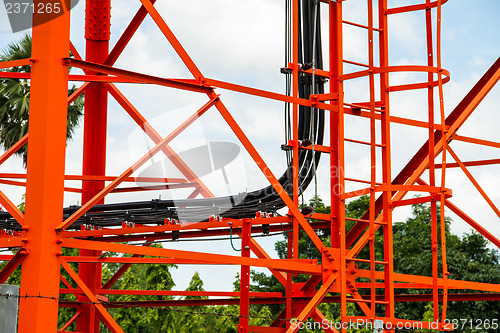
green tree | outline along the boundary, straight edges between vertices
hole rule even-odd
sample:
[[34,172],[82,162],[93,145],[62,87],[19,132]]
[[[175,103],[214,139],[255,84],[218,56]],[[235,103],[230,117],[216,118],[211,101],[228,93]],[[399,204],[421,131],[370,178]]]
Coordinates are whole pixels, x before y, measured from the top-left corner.
[[[168,308],[154,307],[145,307],[141,308],[123,308],[111,309],[110,312],[126,333],[160,333],[175,332],[176,323],[174,311]],[[145,264],[143,265],[132,265],[116,283],[116,288],[123,290],[171,290],[175,285],[169,270],[176,267],[175,265],[165,264]],[[144,301],[167,300],[174,299],[170,296],[152,296],[144,295],[140,296],[130,295],[121,295],[117,297],[110,297],[110,301]],[[153,246],[162,248],[161,244],[153,244]]]
[[[26,79],[8,78],[0,79],[0,146],[7,150],[11,147],[28,132],[28,127],[30,100],[30,81]],[[31,56],[32,39],[30,35],[25,35],[19,42],[8,45],[0,56],[0,62],[25,59],[29,59]],[[79,96],[75,101],[68,106],[67,123],[67,140],[71,139],[83,113],[83,96]],[[20,73],[30,73],[31,66],[21,66],[4,70],[6,71]],[[18,150],[16,154],[22,157],[24,166],[26,166],[27,156],[27,144]],[[68,91],[68,96],[78,89],[73,85]]]
[[[431,219],[431,209],[429,204],[420,204],[412,206],[412,215],[404,222],[394,222],[393,227],[394,253],[394,264],[395,272],[407,274],[428,276],[432,276]],[[450,279],[465,280],[500,284],[499,255],[497,251],[488,248],[488,241],[475,231],[458,236],[448,231],[452,220],[446,217],[445,222],[447,253],[447,262]],[[500,318],[500,302],[481,301],[455,302],[451,300],[448,304],[447,318],[454,319]],[[396,316],[404,319],[427,320],[432,318],[432,303],[409,302],[407,303],[396,303]],[[284,289],[274,276],[256,272],[251,273],[253,283],[252,287],[254,291],[284,291]],[[346,204],[346,216],[352,218],[360,218],[365,213],[369,206],[369,196],[363,196]],[[319,252],[315,250],[308,236],[304,233],[300,233],[299,240],[300,258],[309,258],[321,260]],[[339,306],[335,304],[320,304],[321,310],[329,320],[338,320]],[[377,259],[383,258],[382,234],[379,229],[376,235],[375,250]],[[287,240],[276,242],[275,247],[280,258],[286,258]],[[432,290],[410,289],[399,289],[395,292],[402,294],[429,294]],[[317,231],[318,235],[325,244],[329,244],[329,230]],[[330,207],[324,205],[319,199],[317,208],[323,213],[330,213]],[[369,258],[368,248],[366,245],[359,254],[359,258]],[[354,316],[362,313],[351,305],[349,312]],[[274,317],[280,311],[282,307],[271,307]],[[346,230],[350,229],[355,222],[346,220]],[[441,251],[438,251],[438,267],[441,267]],[[449,293],[472,292],[464,290],[453,290]],[[367,264],[359,263],[359,268],[367,269]],[[299,275],[295,282],[303,281],[304,276]],[[438,229],[440,218],[439,213],[440,209],[438,204]],[[465,327],[463,332],[473,332]],[[368,292],[360,289],[360,293]]]
[[[208,318],[205,318],[207,311],[209,311],[208,307],[204,306],[197,306],[195,307],[185,307],[178,309],[178,318],[176,321],[176,331],[180,333],[211,332],[213,325]],[[186,291],[204,291],[203,283],[197,271],[195,272]],[[207,299],[207,296],[186,296],[185,299],[188,300]]]
[[[488,248],[488,241],[481,235],[474,231],[459,236],[452,234],[449,230],[451,219],[445,219],[447,259],[448,272],[450,272],[449,279],[461,280],[500,284],[499,251]],[[407,221],[394,224],[394,263],[395,271],[402,273],[432,276],[431,222],[431,209],[429,205],[419,204],[412,207],[413,211],[412,216]],[[488,301],[474,301],[460,302],[450,301],[448,305],[447,316],[450,320],[457,319],[471,320],[500,318],[500,302]],[[411,319],[429,317],[429,309],[433,309],[431,303],[396,303],[396,313],[399,317]],[[399,293],[414,294],[431,293],[431,290],[401,289]],[[474,292],[466,290],[450,290],[450,294],[455,293]],[[441,251],[438,251],[438,268],[442,265]],[[461,332],[473,332],[470,327],[464,327]]]

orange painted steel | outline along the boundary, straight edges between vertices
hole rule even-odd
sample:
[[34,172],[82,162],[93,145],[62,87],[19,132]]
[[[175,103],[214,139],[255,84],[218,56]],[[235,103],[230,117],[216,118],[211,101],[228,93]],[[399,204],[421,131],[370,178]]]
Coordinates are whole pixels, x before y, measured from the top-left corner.
[[[452,189],[447,188],[447,168],[456,168],[465,174],[495,213],[500,217],[500,211],[468,169],[473,166],[500,164],[498,158],[464,162],[450,145],[455,140],[500,149],[496,142],[456,134],[500,78],[500,57],[452,112],[446,115],[442,86],[450,80],[450,73],[441,66],[441,20],[443,0],[390,8],[387,0],[365,0],[367,21],[359,22],[345,20],[343,1],[310,1],[327,10],[328,44],[325,54],[330,68],[305,68],[299,61],[302,26],[299,0],[290,1],[291,56],[284,69],[291,75],[291,92],[284,94],[205,77],[157,9],[154,0],[137,0],[141,6],[110,51],[110,1],[86,0],[86,50],[84,58],[69,40],[70,17],[68,13],[33,28],[33,58],[0,63],[0,69],[31,65],[31,73],[0,72],[0,78],[31,79],[30,131],[0,157],[1,165],[29,141],[27,173],[0,173],[0,184],[26,186],[26,210],[20,211],[0,188],[0,203],[19,225],[19,229],[1,231],[0,248],[17,249],[16,254],[0,256],[7,264],[0,274],[3,283],[18,266],[22,264],[19,333],[57,332],[57,307],[76,307],[75,314],[60,328],[61,333],[74,325],[78,332],[97,333],[102,321],[113,333],[123,331],[107,309],[116,307],[221,305],[234,304],[240,306],[238,332],[296,332],[292,319],[302,322],[311,318],[320,323],[328,319],[317,309],[320,303],[340,303],[340,317],[343,322],[361,319],[369,322],[429,324],[419,321],[398,319],[395,302],[433,302],[434,319],[444,330],[449,301],[500,300],[500,285],[449,279],[445,238],[445,214],[438,214],[438,204],[449,209],[498,247],[500,240],[451,201]],[[206,112],[218,112],[267,179],[288,210],[284,216],[264,216],[257,214],[255,218],[216,218],[208,216],[201,222],[188,221],[182,224],[136,225],[124,223],[121,227],[73,226],[79,219],[116,192],[143,191],[158,189],[194,188],[187,198],[214,197],[212,192],[168,144]],[[225,90],[288,104],[291,111],[291,138],[284,147],[291,150],[292,190],[287,192],[224,102]],[[137,264],[232,265],[241,267],[240,291],[188,291],[120,290],[110,289],[130,267]],[[393,210],[399,207],[428,202],[431,210],[432,276],[402,274],[395,271],[393,252]],[[162,137],[140,111],[114,83],[138,83],[192,92],[206,96],[206,103],[167,136]],[[192,77],[175,79],[141,73],[114,65],[147,16],[156,24]],[[107,134],[108,94],[112,96],[131,118],[154,141],[155,147],[116,177],[106,174]],[[426,64],[394,66],[389,61],[389,16],[425,10]],[[299,208],[299,153],[322,153],[331,171],[328,177],[331,214],[312,213],[304,215]],[[84,93],[85,100],[83,170],[81,175],[64,175],[66,107]],[[241,255],[156,248],[150,244],[174,238],[175,233],[183,238],[200,238],[224,235],[241,239]],[[392,174],[392,123],[427,129],[426,142],[394,178]],[[329,135],[329,143],[308,145],[299,140],[299,110],[315,111],[326,110]],[[425,90],[428,120],[419,120],[393,115],[390,96],[394,92],[401,94],[414,90]],[[133,173],[161,151],[172,161],[185,178],[170,178],[167,174],[141,178]],[[250,293],[250,267],[267,268],[284,288],[284,293]],[[367,59],[361,62],[344,58],[345,24],[366,34]],[[289,232],[286,259],[273,259],[253,236],[265,232]],[[351,145],[368,147],[370,177],[349,177],[347,154]],[[282,310],[268,327],[250,326],[250,304],[283,304]],[[132,295],[234,297],[217,299],[110,302],[106,295]],[[307,77],[328,81],[327,93],[299,97],[300,79]],[[363,195],[369,196],[369,208],[361,218],[353,219],[345,216],[346,201]],[[362,140],[346,137],[347,119],[355,117],[369,124],[368,139]],[[299,231],[303,231],[321,254],[321,260],[299,259]],[[64,190],[82,193],[82,205],[64,216],[62,208]],[[368,83],[365,101],[346,100],[348,85],[361,79]],[[425,74],[428,81],[391,85],[390,74],[399,72]],[[108,281],[102,281],[101,268],[106,262],[122,265]],[[427,295],[404,295],[397,292],[401,289],[432,289]],[[326,245],[317,234],[317,229],[330,229],[331,241]],[[354,303],[364,316],[348,316],[348,303]],[[68,81],[83,82],[71,96],[67,95]],[[117,187],[124,182],[151,182],[151,186]],[[65,187],[64,180],[82,181],[82,189]],[[63,256],[62,248],[80,249],[80,255]],[[68,75],[68,66],[80,68],[85,74]],[[383,259],[376,257],[376,243],[383,243]],[[476,290],[478,294],[453,294],[456,289]],[[327,327],[324,332],[346,332],[345,328]],[[298,273],[309,275],[307,282],[297,283]],[[76,295],[77,301],[70,302],[63,299],[66,294]],[[422,197],[406,199],[406,194],[421,192]],[[364,248],[368,248],[369,258],[357,257]],[[103,257],[102,252],[133,255]],[[353,190],[349,183],[364,184],[364,188]],[[344,64],[362,69],[348,72]],[[69,264],[79,263],[79,273]],[[70,280],[62,276],[62,269],[69,274]],[[456,163],[447,163],[449,154]],[[44,19],[35,15],[35,23]],[[25,183],[9,179],[27,179]],[[347,222],[355,224],[349,231]],[[427,172],[428,180],[420,178]]]
[[[240,290],[239,295],[240,299],[239,310],[240,315],[239,317],[238,332],[243,333],[249,333],[249,313],[250,281],[250,266],[246,265],[241,265],[240,278]],[[241,256],[246,258],[250,257],[251,225],[252,221],[249,219],[243,219],[242,223],[241,238]]]
[[[63,197],[66,138],[68,85],[68,68],[62,65],[61,61],[69,52],[69,35],[70,21],[69,12],[33,28],[32,56],[33,62],[31,71],[29,147],[27,165],[26,207],[23,226],[25,242],[23,246],[29,253],[23,261],[20,295],[41,295],[45,298],[20,298],[18,332],[55,332],[57,328],[57,321],[59,289],[59,273],[60,267],[57,254],[61,251],[54,228],[60,219]],[[38,22],[44,16],[35,12],[34,23]],[[41,2],[35,1],[35,6]]]
[[22,262],[25,258],[28,253],[26,249],[19,249],[13,257],[9,259],[9,261],[0,272],[0,283],[5,283],[7,279]]

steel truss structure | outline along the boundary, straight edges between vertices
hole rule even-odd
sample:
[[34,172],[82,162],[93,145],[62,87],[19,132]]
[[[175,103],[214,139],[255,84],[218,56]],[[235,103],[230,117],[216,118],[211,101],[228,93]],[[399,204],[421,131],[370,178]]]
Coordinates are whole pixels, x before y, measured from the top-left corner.
[[[444,114],[443,87],[450,75],[441,65],[441,7],[446,1],[438,0],[400,7],[390,7],[387,0],[365,0],[367,11],[366,23],[345,21],[343,1],[308,2],[328,12],[328,68],[306,66],[299,57],[302,9],[308,1],[290,0],[292,56],[284,71],[291,79],[291,94],[281,94],[212,79],[204,76],[150,0],[140,0],[141,6],[115,45],[110,50],[110,0],[86,0],[86,55],[81,56],[69,39],[70,16],[67,12],[33,28],[32,59],[0,63],[0,69],[31,65],[31,73],[0,72],[0,77],[31,79],[30,133],[0,157],[1,164],[29,141],[27,174],[1,174],[2,184],[26,186],[26,210],[21,212],[4,193],[0,191],[0,202],[19,226],[1,234],[0,247],[14,250],[15,254],[0,256],[9,262],[0,273],[2,283],[22,264],[19,333],[63,332],[76,320],[76,332],[98,332],[101,320],[112,332],[124,332],[106,309],[119,306],[105,296],[120,293],[135,295],[187,295],[181,291],[112,290],[112,286],[132,264],[158,264],[236,265],[241,267],[241,290],[237,292],[192,292],[188,295],[228,297],[215,299],[131,302],[126,306],[188,306],[218,304],[240,304],[239,332],[295,332],[299,327],[291,325],[291,318],[303,322],[311,318],[319,322],[326,318],[316,307],[323,302],[340,302],[342,322],[359,319],[385,323],[388,332],[391,324],[413,322],[398,319],[394,302],[434,302],[434,320],[440,323],[439,330],[448,330],[445,321],[448,301],[500,300],[500,285],[448,279],[443,214],[438,215],[438,203],[452,211],[499,248],[500,240],[449,200],[452,193],[446,186],[446,169],[459,166],[499,217],[500,212],[468,170],[470,166],[498,163],[494,160],[463,162],[449,144],[454,140],[500,148],[500,143],[460,136],[459,129],[500,78],[500,58],[450,114]],[[219,112],[262,172],[289,211],[284,217],[258,213],[252,217],[206,217],[204,222],[188,224],[131,224],[125,218],[116,226],[93,227],[81,221],[86,213],[105,211],[104,198],[124,182],[136,181],[133,172],[157,153],[168,155],[186,179],[161,179],[165,186],[194,188],[188,199],[214,196],[168,144],[205,112]],[[292,139],[286,144],[292,153],[292,192],[284,188],[224,104],[224,89],[287,103],[291,106]],[[432,276],[417,276],[394,272],[392,214],[397,207],[430,201],[432,216]],[[128,82],[154,85],[204,94],[207,102],[168,136],[162,137],[114,84]],[[147,15],[151,17],[193,76],[185,79],[159,77],[114,67],[116,61]],[[112,96],[157,145],[116,178],[105,174],[108,93]],[[389,63],[388,17],[409,12],[422,12],[426,19],[427,64],[396,66]],[[310,150],[329,162],[331,195],[331,215],[312,213],[312,221],[299,208],[299,153]],[[84,91],[85,95],[83,170],[81,175],[65,175],[66,106]],[[149,242],[179,237],[186,238],[226,235],[234,231],[242,240],[241,256],[195,252],[150,247]],[[396,176],[391,173],[391,127],[393,123],[428,129],[428,140]],[[428,122],[391,115],[390,94],[419,89],[428,92]],[[322,110],[328,115],[329,144],[307,144],[298,134],[300,107],[312,114]],[[281,230],[282,226],[291,231],[288,246],[288,259],[272,259],[252,236],[267,231]],[[369,147],[371,179],[352,179],[346,167],[346,142]],[[367,62],[361,63],[343,58],[344,29],[348,24],[367,33]],[[267,268],[286,289],[286,294],[249,292],[251,266]],[[283,304],[283,310],[269,327],[249,326],[249,304]],[[369,195],[371,208],[347,231],[345,211],[346,199]],[[345,134],[346,119],[350,117],[364,118],[369,124],[370,139],[365,142],[347,138]],[[352,101],[345,98],[345,83],[357,79],[366,79],[368,83],[367,101]],[[322,255],[322,260],[300,259],[298,249],[299,230],[304,231]],[[397,72],[426,73],[427,81],[392,86],[389,74]],[[328,81],[327,91],[312,91],[306,97],[299,94],[299,78]],[[64,190],[82,193],[82,206],[72,210],[62,209]],[[62,327],[57,327],[58,307],[75,307],[76,315]],[[111,279],[102,282],[101,268],[104,263],[121,263],[121,267]],[[394,292],[399,288],[432,290],[432,294],[404,295]],[[331,229],[331,244],[324,244],[315,232],[319,229]],[[354,303],[365,314],[361,317],[348,317],[347,303]],[[383,239],[383,260],[375,257],[375,236]],[[84,82],[73,95],[67,97],[68,81]],[[65,188],[65,180],[82,180],[82,188]],[[62,248],[79,248],[79,256],[62,256]],[[362,189],[346,192],[346,181],[362,184]],[[66,293],[78,296],[77,302],[57,301]],[[473,294],[450,294],[454,288],[480,291]],[[82,69],[85,75],[69,75],[68,66]],[[307,274],[309,278],[306,283],[295,282],[296,274]],[[103,257],[103,251],[133,256]],[[421,197],[405,199],[408,192],[421,192]],[[359,257],[360,250],[369,248],[369,259]],[[329,326],[325,332],[346,331]],[[68,263],[79,263],[78,274]],[[62,277],[61,269],[69,273],[70,281]],[[26,183],[7,180],[26,177]],[[43,19],[42,14],[35,14],[34,21]],[[438,268],[438,251],[443,261]],[[429,328],[429,322],[421,322],[423,328]],[[143,241],[142,247],[130,243]]]

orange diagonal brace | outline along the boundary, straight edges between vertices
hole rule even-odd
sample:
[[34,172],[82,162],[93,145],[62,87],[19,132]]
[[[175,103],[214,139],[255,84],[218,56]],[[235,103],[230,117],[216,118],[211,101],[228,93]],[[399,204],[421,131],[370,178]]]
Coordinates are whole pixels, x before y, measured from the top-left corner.
[[9,158],[14,154],[23,146],[28,142],[28,133],[27,133],[17,142],[10,148],[6,151],[5,151],[0,158],[0,165],[2,164]]
[[66,279],[61,273],[60,275],[60,279],[63,284],[69,289],[74,289],[76,290]]
[[[372,312],[371,310],[366,303],[362,302],[357,302],[358,305],[362,310],[365,314],[365,315],[370,316]],[[360,299],[364,298],[358,293],[360,292],[355,292],[352,294],[355,299]]]
[[18,60],[15,60],[3,62],[0,62],[0,69],[7,68],[31,65],[31,59],[22,59]]
[[[322,286],[316,293],[306,306],[301,312],[297,318],[298,322],[304,322],[310,315],[328,292],[329,288],[338,276],[338,274],[332,274]],[[298,324],[296,328],[289,328],[285,333],[292,333],[298,330],[299,327]]]
[[[267,253],[258,243],[255,239],[251,238],[250,239],[250,248],[255,255],[259,258],[267,259],[271,259],[271,258]],[[271,269],[270,271],[283,286],[286,286],[287,282],[287,278],[285,273],[274,270]]]
[[0,203],[12,216],[22,227],[24,224],[24,215],[12,202],[1,190],[0,193]]
[[[321,324],[322,324],[322,328],[324,332],[329,333],[339,333],[339,332],[323,314],[319,309],[315,308],[314,310],[313,317],[315,321]],[[330,323],[330,325],[323,325],[326,323]]]
[[68,105],[70,104],[80,96],[85,90],[89,84],[89,82],[86,82],[76,90],[68,97]]
[[81,56],[72,42],[70,40],[70,50],[72,54],[75,59],[82,60],[82,57]]
[[459,165],[462,170],[473,184],[497,215],[499,218],[500,216],[500,211],[486,193],[472,175],[451,147],[448,147],[448,151]]
[[4,267],[0,272],[0,284],[4,284],[7,279],[22,262],[26,257],[28,255],[28,251],[26,249],[22,248],[20,248],[12,258]]
[[197,67],[186,51],[177,39],[166,23],[153,5],[150,0],[140,0],[142,4],[147,11],[160,29],[189,70],[196,79],[200,80],[204,77],[201,72]]
[[100,313],[102,319],[108,327],[114,332],[120,332],[124,333],[124,332],[109,313],[106,310],[96,297],[85,284],[78,275],[69,265],[66,261],[60,258],[60,262],[62,267],[66,270],[73,280],[74,280],[91,302],[93,302],[96,308]]
[[[114,84],[110,83],[109,86],[109,92],[124,109],[152,140],[156,145],[162,140],[161,136],[153,127],[119,90],[117,88]],[[201,190],[201,194],[205,197],[214,197],[213,193],[208,188],[208,187],[199,180],[197,176],[189,167],[175,152],[167,143],[162,149],[165,154],[173,163],[178,169],[190,182],[199,184]]]
[[476,230],[487,239],[497,246],[499,249],[500,247],[500,240],[493,235],[486,229],[466,214],[456,206],[448,200],[446,200],[445,203],[446,207],[447,207],[456,214],[460,217],[472,227]]
[[[121,266],[115,273],[112,277],[110,277],[108,281],[102,286],[102,289],[107,289],[111,288],[114,284],[132,265],[131,263],[126,263]],[[143,257],[142,256],[137,254],[135,254],[131,256],[133,258]],[[143,246],[149,247],[152,243],[144,243]]]
[[[119,57],[143,21],[146,16],[147,12],[143,6],[141,6],[134,17],[131,21],[118,40],[113,48],[104,62],[104,64],[112,66],[116,61]],[[150,1],[154,4],[155,0]]]
[[72,215],[57,227],[58,230],[65,229],[68,227],[115,188],[127,177],[129,177],[131,174],[145,163],[158,152],[160,151],[163,146],[169,142],[189,126],[211,107],[218,98],[218,96],[216,96],[202,107],[177,128],[169,135],[162,140],[152,149],[113,181]]
[[80,310],[76,312],[75,315],[59,329],[59,332],[63,332],[79,317],[83,311],[84,310]]
[[[476,230],[487,239],[500,248],[500,240],[493,235],[486,229],[461,210],[455,205],[446,198],[445,204],[450,210],[456,214],[472,227]],[[425,181],[420,178],[417,180],[418,184],[427,185]]]
[[318,249],[320,250],[325,246],[314,230],[309,224],[303,215],[271,171],[255,148],[224,105],[220,100],[217,100],[215,105],[230,127],[256,163],[276,191],[295,217],[296,217],[302,227]]

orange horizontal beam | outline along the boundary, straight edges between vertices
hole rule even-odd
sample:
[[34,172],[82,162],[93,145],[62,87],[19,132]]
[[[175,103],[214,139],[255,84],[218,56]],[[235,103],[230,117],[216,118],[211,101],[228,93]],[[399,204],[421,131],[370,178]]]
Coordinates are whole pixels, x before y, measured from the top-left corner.
[[19,60],[14,60],[10,61],[0,62],[0,69],[16,67],[31,65],[32,61],[31,59],[21,59]]
[[[345,199],[355,197],[367,194],[371,192],[379,192],[388,191],[395,192],[399,191],[412,192],[423,192],[436,193],[441,193],[441,188],[436,186],[416,185],[406,185],[390,184],[388,185],[381,185],[374,188],[369,188],[361,189],[346,193],[341,196]],[[450,195],[452,190],[445,189]]]
[[90,83],[91,82],[115,83],[126,83],[143,84],[147,84],[147,82],[142,81],[129,78],[121,77],[117,76],[91,75],[69,75],[69,81],[77,81]]
[[[345,181],[358,182],[358,183],[371,184],[371,181],[359,179],[353,178],[344,177]],[[380,185],[382,184],[377,182],[376,185]]]
[[[437,1],[432,1],[434,2],[404,6],[391,8],[387,9],[387,15],[389,15],[408,12],[414,11],[425,10],[437,7],[439,2]],[[441,0],[440,3],[441,5],[446,3],[449,0]]]
[[[500,284],[494,284],[459,280],[447,279],[447,287],[453,289],[462,289],[482,291],[495,292],[500,292]],[[394,281],[419,284],[426,285],[431,289],[433,285],[433,277],[413,275],[408,274],[394,273]],[[369,278],[371,273],[369,270],[358,270],[357,273],[358,277]],[[376,271],[375,274],[376,279],[384,280],[384,272],[380,271]],[[438,278],[438,287],[442,289],[444,284],[442,278]]]
[[[0,184],[10,185],[15,186],[19,186],[26,187],[26,182],[14,181],[10,180],[0,179]],[[67,187],[63,187],[65,192],[82,193],[82,190],[78,188]]]
[[19,236],[6,236],[4,237],[0,237],[0,248],[13,248],[20,247],[24,246],[27,239],[23,237]]
[[[331,148],[327,146],[315,144],[314,146],[314,150],[317,152],[330,153]],[[299,149],[312,151],[313,145],[311,144],[307,146],[298,145],[298,147]],[[287,147],[291,147],[292,149],[295,145],[295,143],[293,140],[289,140],[287,144]]]
[[300,98],[277,93],[267,91],[263,90],[230,83],[213,79],[205,78],[205,83],[214,87],[238,92],[270,99],[301,105],[309,107],[315,107],[320,109],[333,111],[337,111],[337,107],[333,106],[334,105],[319,102],[314,104],[308,99]]
[[206,261],[211,263],[215,262],[226,265],[241,265],[259,267],[272,268],[278,270],[303,273],[308,274],[322,274],[321,266],[316,264],[308,264],[292,260],[270,259],[260,259],[208,253],[158,248],[147,248],[142,246],[138,246],[114,243],[109,243],[97,241],[92,241],[76,239],[62,239],[62,246],[64,247],[102,251],[163,257]]
[[[434,73],[438,73],[440,70],[436,67],[421,65],[403,65],[399,66],[375,67],[371,70],[364,70],[350,73],[342,75],[340,78],[345,81],[346,80],[354,79],[358,78],[372,74],[377,74],[399,72],[419,72]],[[445,79],[443,79],[443,83],[446,83],[449,79],[450,75],[448,70],[441,69],[441,74],[445,76]]]
[[[391,123],[395,123],[412,126],[424,128],[429,129],[429,123],[425,121],[422,121],[406,118],[394,116],[389,117]],[[372,118],[371,112],[362,110],[363,106],[351,105],[345,105],[344,109],[344,113],[355,116],[360,116],[364,118]],[[441,130],[442,127],[441,124],[434,124],[434,128],[437,130]],[[375,119],[380,120],[382,116],[378,113],[375,113]],[[448,126],[445,127],[448,128]]]
[[[100,241],[113,242],[150,242],[166,240],[172,240],[172,233],[164,232],[159,233],[129,234],[105,237],[106,238],[96,239]],[[184,239],[189,239],[205,237],[223,236],[227,236],[231,233],[229,227],[224,228],[215,228],[180,231],[180,242]],[[270,224],[270,232],[282,233],[292,229],[292,225],[288,223],[286,225],[276,224]],[[312,222],[311,227],[315,229],[325,229],[330,228],[330,222]],[[263,231],[262,225],[255,226],[252,226],[252,235],[257,233],[261,235]]]
[[[126,177],[122,182],[151,182],[174,183],[187,183],[187,180],[180,178],[171,178],[149,177]],[[118,176],[110,176],[88,175],[65,175],[65,180],[77,180],[100,181],[111,181],[115,180]],[[16,173],[0,173],[0,178],[9,178],[26,179],[26,174]]]
[[177,80],[159,77],[130,71],[90,62],[69,58],[64,59],[66,65],[81,68],[81,69],[94,71],[100,73],[107,74],[143,82],[184,90],[205,93],[207,93],[212,89],[198,84],[188,83]]
[[115,188],[115,189],[110,192],[112,193],[122,193],[135,192],[146,191],[159,190],[182,189],[186,188],[199,187],[198,183],[184,183],[180,184],[175,184],[149,185],[133,187],[123,187]]
[[[131,290],[109,289],[98,289],[94,292],[99,295],[147,295],[170,296],[195,296],[218,297],[239,297],[241,292],[208,291],[187,291],[165,290]],[[282,297],[282,293],[278,292],[250,292],[250,297],[264,297],[275,298]],[[60,289],[60,294],[80,294],[84,292],[77,289]]]
[[[109,75],[94,75],[70,74],[67,81],[86,82],[88,83],[93,82],[116,83],[123,83],[146,84],[152,84],[144,80],[135,79],[121,76]],[[0,78],[7,78],[24,79],[28,80],[32,78],[30,73],[10,72],[0,72]],[[199,85],[198,81],[191,79],[182,79],[170,78],[166,80],[171,80],[175,82],[190,84],[195,85]]]
[[500,143],[498,142],[491,141],[474,138],[464,136],[456,135],[456,134],[452,136],[453,141],[454,140],[482,145],[498,148],[500,148]]
[[136,257],[105,257],[105,258],[90,256],[65,256],[63,257],[67,262],[88,263],[109,263],[132,264],[198,264],[219,264],[217,263],[210,263],[202,261],[197,260],[185,259],[163,258]]
[[[344,20],[342,20],[342,23],[358,27],[366,29],[370,29],[370,27],[365,25],[360,24],[355,22]],[[382,32],[383,30],[384,29],[376,28],[371,28],[375,31]]]
[[[223,218],[223,221],[203,222],[197,222],[181,224],[173,224],[157,226],[150,226],[136,225],[135,227],[119,228],[105,228],[98,230],[88,230],[66,231],[59,232],[62,237],[99,237],[131,234],[148,233],[156,233],[168,231],[187,230],[197,230],[223,228],[228,228],[228,223],[231,222],[233,229],[241,227],[241,220]],[[289,223],[292,219],[286,215],[282,217],[258,218],[252,219],[252,226],[254,227],[263,224],[276,224]]]
[[[472,161],[462,162],[464,166],[468,167],[473,166],[478,166],[493,165],[500,164],[500,159],[490,159],[488,160],[484,160]],[[445,168],[456,168],[461,166],[457,163],[447,163]],[[435,168],[442,168],[443,166],[442,164],[439,164],[435,165]]]
[[[369,142],[358,140],[346,138],[344,138],[344,141],[365,145],[371,145],[371,143]],[[378,147],[385,147],[384,145],[375,143],[375,146]]]

